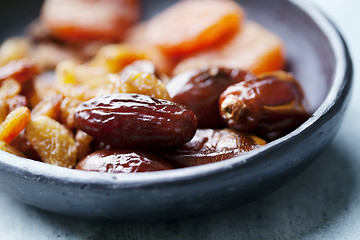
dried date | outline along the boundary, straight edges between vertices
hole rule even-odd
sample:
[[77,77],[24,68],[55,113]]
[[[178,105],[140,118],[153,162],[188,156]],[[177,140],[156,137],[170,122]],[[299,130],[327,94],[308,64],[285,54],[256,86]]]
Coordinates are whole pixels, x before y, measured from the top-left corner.
[[233,69],[212,67],[204,70],[193,70],[185,72],[173,78],[167,85],[168,91],[174,102],[182,104],[188,107],[196,114],[198,121],[198,126],[201,128],[221,128],[225,126],[225,123],[219,114],[218,101],[221,94],[228,86],[242,81],[249,78],[253,78],[253,75],[244,71]]
[[217,130],[211,129],[198,129],[193,139],[189,142],[180,147],[160,153],[161,155],[176,167],[180,168],[201,165],[220,161],[238,156],[266,144],[264,140],[256,136],[245,133],[241,133],[228,129]]
[[136,148],[177,146],[185,143],[191,140],[196,131],[197,125],[197,121],[193,112],[184,106],[170,101],[154,98],[145,95],[135,94],[123,94],[115,94],[107,95],[90,100],[80,104],[76,110],[75,117],[75,123],[77,128],[85,132],[99,140],[108,143],[113,146],[122,148],[127,147]]
[[137,151],[127,150],[101,150],[93,153],[89,155],[77,164],[76,169],[90,171],[113,173],[123,173],[146,172],[168,170],[173,169],[172,165],[163,159],[151,153],[146,153]]
[[262,75],[256,78],[238,83],[227,88],[222,94],[219,101],[220,107],[220,112],[222,117],[227,123],[229,127],[239,131],[244,131],[253,132],[257,135],[262,137],[269,141],[273,140],[286,134],[298,126],[309,118],[309,114],[304,106],[304,94],[299,84],[290,73],[280,71]]

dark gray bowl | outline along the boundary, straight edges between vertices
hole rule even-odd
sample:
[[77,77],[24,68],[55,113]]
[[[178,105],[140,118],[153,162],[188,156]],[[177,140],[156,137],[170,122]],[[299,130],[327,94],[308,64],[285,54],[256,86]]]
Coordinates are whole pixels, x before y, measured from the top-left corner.
[[[294,177],[313,161],[316,157],[331,141],[339,128],[348,102],[352,78],[352,63],[346,46],[340,34],[328,20],[311,5],[303,1],[265,0],[244,0],[239,2],[245,7],[249,19],[256,20],[281,36],[286,44],[289,68],[300,81],[304,88],[311,107],[314,111],[312,117],[297,129],[286,136],[243,156],[216,163],[203,166],[153,173],[122,174],[114,175],[66,169],[14,156],[0,151],[0,189],[17,199],[39,208],[59,213],[82,217],[103,218],[113,218],[126,220],[161,219],[181,218],[210,212],[239,205],[260,197],[274,190]],[[38,14],[40,1],[1,0],[0,13],[1,39],[11,34],[18,33],[32,19]],[[145,19],[175,1],[156,0],[158,1],[143,1]]]

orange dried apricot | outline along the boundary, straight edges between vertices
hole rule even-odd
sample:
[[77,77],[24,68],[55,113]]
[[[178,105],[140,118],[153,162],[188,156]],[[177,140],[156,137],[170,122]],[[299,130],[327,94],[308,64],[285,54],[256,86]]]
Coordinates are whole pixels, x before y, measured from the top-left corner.
[[116,40],[121,38],[129,28],[138,20],[140,13],[139,0],[97,0],[93,1],[83,0],[75,0],[67,1],[65,5],[63,0],[45,0],[41,14],[41,20],[45,27],[49,29],[50,33],[61,39],[68,41],[82,41],[102,39]]
[[278,36],[256,23],[252,22],[247,22],[242,29],[234,37],[224,44],[208,50],[206,50],[188,57],[184,59],[175,67],[174,72],[175,75],[190,69],[198,68],[213,67],[211,66],[234,68],[250,71],[255,74],[279,70],[283,69],[285,62],[284,46],[281,40]]
[[168,55],[175,56],[187,54],[195,52],[213,45],[224,39],[229,35],[235,33],[241,24],[245,14],[242,8],[236,2],[229,0],[207,0],[206,2],[199,0],[194,0],[190,1],[180,1],[164,11],[157,15],[145,24],[141,25],[141,34],[137,34],[136,31],[129,36],[129,41],[139,42],[140,41],[159,47]]

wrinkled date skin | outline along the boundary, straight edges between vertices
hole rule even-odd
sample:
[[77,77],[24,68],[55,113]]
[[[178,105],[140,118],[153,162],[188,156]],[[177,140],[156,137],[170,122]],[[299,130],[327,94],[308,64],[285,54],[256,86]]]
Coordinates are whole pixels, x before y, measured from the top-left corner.
[[118,148],[146,148],[176,146],[183,144],[191,140],[195,133],[197,128],[197,122],[195,114],[190,110],[184,106],[170,101],[154,98],[144,95],[123,93],[107,95],[89,100],[79,105],[75,114],[75,121],[77,128],[87,133],[95,138]]
[[153,154],[136,151],[126,150],[101,150],[93,153],[89,155],[77,164],[76,169],[80,170],[101,172],[112,173],[124,173],[147,172],[155,171],[168,170],[173,169],[172,165],[168,162],[161,158]]
[[161,153],[163,154],[161,155],[176,167],[181,168],[206,164],[217,162],[234,157],[238,156],[244,153],[266,144],[264,140],[256,136],[245,133],[241,133],[228,129],[217,130],[211,129],[198,129],[196,134],[191,141],[178,148]]
[[291,74],[283,72],[275,72],[273,73],[265,74],[256,78],[238,83],[227,88],[222,94],[219,101],[220,109],[220,113],[222,117],[227,123],[229,127],[238,131],[243,131],[252,132],[268,141],[278,138],[286,134],[308,119],[310,115],[306,110],[303,104],[304,98],[303,92],[300,86]]
[[198,126],[201,128],[221,128],[226,126],[219,113],[218,101],[221,94],[227,87],[234,84],[253,77],[253,75],[247,72],[240,70],[214,67],[204,70],[194,70],[185,72],[173,78],[167,85],[167,89],[174,102],[182,104],[189,107],[196,115],[198,120]]

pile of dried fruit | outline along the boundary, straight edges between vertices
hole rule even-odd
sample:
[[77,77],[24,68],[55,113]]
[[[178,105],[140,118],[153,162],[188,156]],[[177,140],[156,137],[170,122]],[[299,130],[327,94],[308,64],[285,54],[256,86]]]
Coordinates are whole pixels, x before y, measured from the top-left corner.
[[46,0],[40,18],[30,26],[25,36],[7,39],[0,48],[0,149],[24,157],[64,167],[93,171],[120,173],[155,171],[206,164],[234,157],[259,147],[292,131],[310,116],[304,106],[304,95],[300,86],[291,74],[282,71],[285,61],[283,44],[280,38],[256,23],[247,21],[242,7],[232,0],[203,0],[181,1],[145,22],[139,22],[140,4],[138,0],[100,0],[96,1],[76,0],[63,4],[61,0]]

